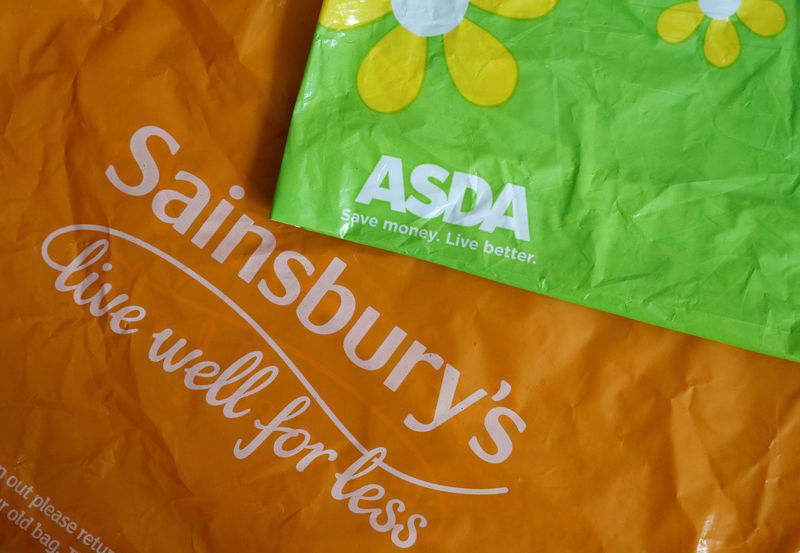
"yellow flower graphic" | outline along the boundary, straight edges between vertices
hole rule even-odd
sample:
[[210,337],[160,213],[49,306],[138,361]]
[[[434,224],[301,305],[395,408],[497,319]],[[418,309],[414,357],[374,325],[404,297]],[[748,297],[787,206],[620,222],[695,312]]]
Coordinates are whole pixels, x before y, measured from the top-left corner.
[[[501,42],[481,27],[465,18],[470,0],[327,0],[322,9],[319,23],[333,30],[342,30],[361,26],[392,12],[400,24],[378,41],[362,62],[356,79],[360,96],[369,107],[379,112],[392,112],[404,108],[416,98],[422,84],[426,65],[428,37],[442,36],[446,61],[455,86],[466,99],[481,106],[495,106],[508,99],[516,87],[518,72],[516,60]],[[547,14],[559,0],[471,0],[478,7],[505,17],[523,19],[540,17]]]
[[783,8],[773,0],[701,0],[681,3],[668,8],[660,15],[657,25],[658,34],[666,41],[676,43],[685,40],[695,32],[703,20],[707,17],[711,19],[705,35],[704,52],[708,61],[719,68],[730,66],[738,57],[740,52],[740,42],[738,34],[730,18],[735,14],[749,29],[761,36],[772,36],[778,34],[785,27],[786,17]]

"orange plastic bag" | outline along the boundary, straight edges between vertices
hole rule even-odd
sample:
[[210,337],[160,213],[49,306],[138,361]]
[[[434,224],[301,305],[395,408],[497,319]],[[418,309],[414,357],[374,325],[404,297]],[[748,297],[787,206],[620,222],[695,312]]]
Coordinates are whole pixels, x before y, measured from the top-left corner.
[[432,265],[272,223],[266,219],[287,128],[319,3],[294,2],[157,2],[9,3],[2,10],[0,109],[3,132],[0,147],[3,315],[0,325],[0,548],[5,551],[93,552],[176,551],[431,551],[796,551],[800,546],[798,397],[800,377],[797,365],[523,292]]

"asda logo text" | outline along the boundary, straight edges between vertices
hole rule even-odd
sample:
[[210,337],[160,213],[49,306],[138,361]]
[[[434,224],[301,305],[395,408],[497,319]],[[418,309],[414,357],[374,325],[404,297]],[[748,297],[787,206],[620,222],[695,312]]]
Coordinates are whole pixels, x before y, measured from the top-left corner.
[[[377,200],[388,203],[391,210],[400,213],[409,212],[420,218],[431,219],[441,216],[445,223],[467,227],[478,226],[479,230],[493,234],[497,228],[510,230],[518,240],[530,241],[526,191],[524,187],[509,183],[504,186],[496,199],[490,185],[479,176],[456,171],[452,173],[434,164],[421,164],[411,171],[408,182],[413,190],[411,194],[406,194],[406,179],[401,159],[383,154],[354,201],[368,205]],[[449,190],[444,190],[449,180]]]

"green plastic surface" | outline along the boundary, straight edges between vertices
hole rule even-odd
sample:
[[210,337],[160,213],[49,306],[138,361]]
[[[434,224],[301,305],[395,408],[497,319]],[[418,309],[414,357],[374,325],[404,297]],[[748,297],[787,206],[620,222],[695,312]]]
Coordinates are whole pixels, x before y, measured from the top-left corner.
[[[790,359],[800,359],[800,249],[800,84],[798,2],[782,0],[786,26],[775,36],[756,35],[736,14],[730,17],[741,44],[737,59],[724,69],[711,64],[704,50],[704,37],[712,21],[707,16],[685,41],[672,44],[658,35],[658,19],[675,1],[560,0],[549,14],[533,19],[510,19],[470,5],[465,17],[497,38],[515,58],[518,69],[516,90],[503,103],[490,107],[475,104],[461,95],[450,74],[441,37],[428,38],[424,81],[413,102],[395,112],[378,112],[365,103],[357,85],[359,67],[374,46],[399,24],[393,12],[357,27],[338,31],[319,25],[294,115],[271,216],[275,220],[430,261],[521,288],[691,334]],[[525,189],[525,210],[515,204],[495,216],[495,230],[444,221],[447,215],[411,184],[412,171],[421,166],[420,175],[441,174],[448,173],[445,181],[428,181],[442,191],[437,200],[449,193],[455,173],[478,176],[490,186],[495,203],[508,183]],[[379,184],[384,191],[367,204],[355,201],[382,158],[393,169]],[[508,227],[512,216],[518,222],[526,210],[529,241]],[[433,218],[419,217],[407,209],[410,198],[436,212]],[[401,168],[405,207],[385,200],[397,191],[398,164]],[[468,189],[456,209],[465,212],[475,208],[476,195]]]

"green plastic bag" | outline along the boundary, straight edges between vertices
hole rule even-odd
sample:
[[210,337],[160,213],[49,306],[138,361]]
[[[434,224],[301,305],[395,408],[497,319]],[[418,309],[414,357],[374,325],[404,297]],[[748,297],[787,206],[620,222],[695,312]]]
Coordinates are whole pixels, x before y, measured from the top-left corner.
[[790,0],[613,1],[609,0],[328,0],[323,9],[293,120],[272,213],[275,220],[424,259],[526,289],[677,330],[790,359],[800,360],[800,245],[800,153],[798,1]]

